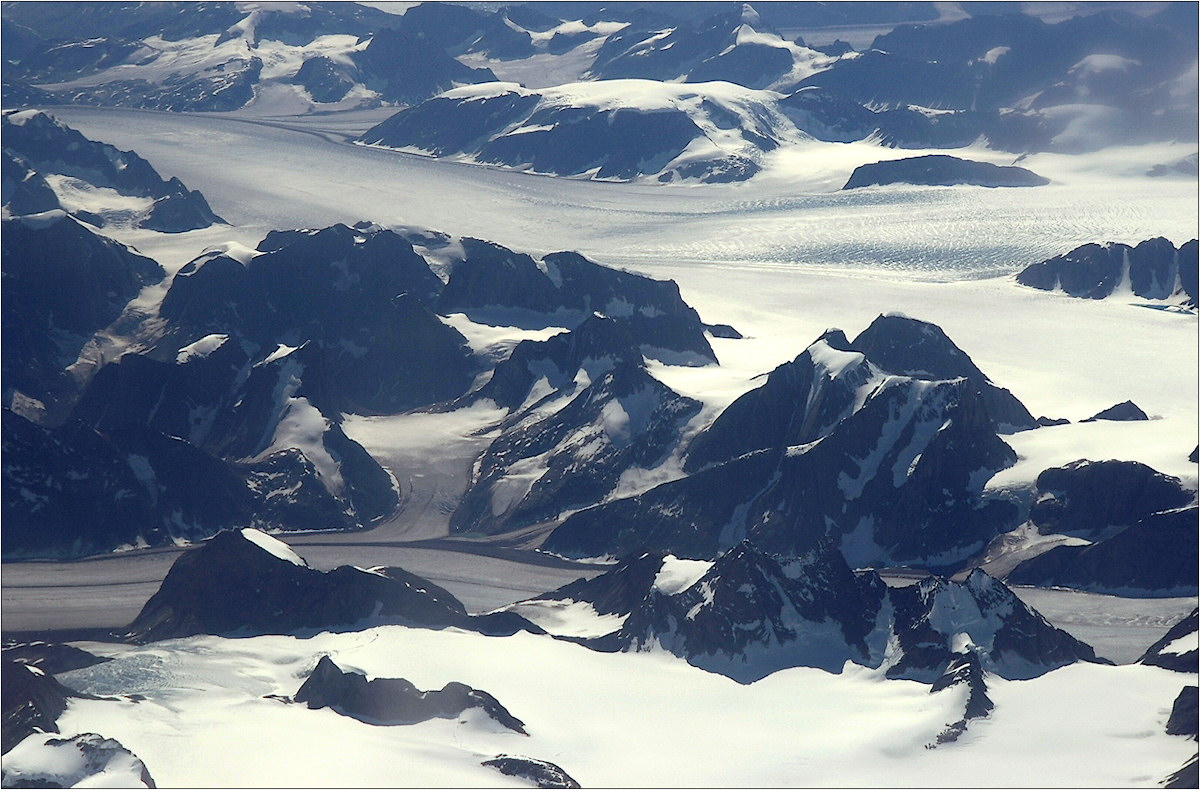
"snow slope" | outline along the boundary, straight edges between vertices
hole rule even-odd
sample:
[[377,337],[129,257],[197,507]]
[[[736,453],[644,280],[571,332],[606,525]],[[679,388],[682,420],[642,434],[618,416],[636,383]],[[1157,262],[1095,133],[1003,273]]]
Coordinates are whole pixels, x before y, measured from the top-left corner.
[[[1195,751],[1190,741],[1165,735],[1164,723],[1182,679],[1175,673],[1151,667],[1070,666],[1028,682],[989,681],[989,693],[998,706],[991,718],[975,722],[957,744],[927,749],[947,723],[961,716],[962,687],[931,695],[928,685],[892,680],[851,665],[841,675],[808,669],[785,670],[748,686],[695,669],[667,654],[602,654],[528,633],[495,639],[462,632],[383,627],[352,634],[243,639],[193,638],[138,648],[85,644],[118,660],[62,676],[63,681],[96,694],[142,694],[141,702],[75,700],[60,721],[64,734],[93,729],[118,740],[142,759],[161,786],[517,786],[477,765],[499,753],[514,753],[552,760],[585,786],[1052,786],[1152,786]],[[293,694],[322,654],[370,677],[405,677],[421,688],[438,688],[453,679],[487,691],[527,724],[529,739],[472,719],[392,727],[374,727],[325,710],[313,711],[264,696]]]

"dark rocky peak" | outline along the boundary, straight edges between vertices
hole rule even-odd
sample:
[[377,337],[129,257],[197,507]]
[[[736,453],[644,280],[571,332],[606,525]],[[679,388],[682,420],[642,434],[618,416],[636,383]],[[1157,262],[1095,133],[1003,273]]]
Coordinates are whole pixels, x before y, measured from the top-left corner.
[[510,730],[525,735],[524,724],[487,692],[456,682],[449,683],[439,691],[420,691],[408,680],[401,678],[376,678],[369,681],[363,673],[343,671],[326,655],[320,659],[312,672],[296,693],[294,701],[306,703],[309,709],[330,708],[341,714],[375,725],[403,725],[414,724],[436,718],[455,718],[472,709],[479,709],[487,716]]
[[436,2],[426,2],[408,9],[401,20],[400,29],[406,34],[435,43],[449,54],[457,56],[468,52],[486,54],[491,58],[505,60],[526,58],[534,54],[533,42],[529,30],[513,19],[514,15],[538,27],[553,26],[557,22],[533,10],[505,8],[493,13],[482,13],[465,7]]
[[[677,444],[683,424],[700,411],[701,403],[680,396],[648,374],[639,362],[619,361],[577,394],[568,404],[549,416],[536,415],[511,425],[489,447],[478,464],[474,481],[451,518],[452,530],[492,533],[553,519],[565,512],[596,504],[616,489],[624,474],[634,469],[650,469],[662,464]],[[533,483],[521,482],[540,471]]]
[[37,401],[45,419],[52,423],[62,422],[85,380],[64,371],[75,362],[92,336],[112,324],[144,287],[162,280],[164,273],[158,263],[115,241],[99,236],[65,213],[56,211],[4,220],[0,243],[0,267],[3,271],[2,310],[0,325],[4,403],[11,406],[22,399]]
[[593,315],[573,330],[555,335],[543,341],[525,340],[517,344],[509,358],[495,367],[492,378],[471,397],[490,398],[499,405],[514,411],[537,404],[528,402],[536,383],[545,378],[550,391],[536,393],[539,399],[571,393],[580,384],[576,380],[581,370],[585,373],[587,382],[599,379],[619,364],[642,364],[642,353],[629,323],[624,320]]
[[25,738],[37,732],[58,732],[57,719],[65,711],[69,697],[77,696],[74,692],[63,686],[46,672],[36,666],[15,661],[5,655],[0,661],[0,687],[3,693],[3,725],[0,753],[6,754]]
[[1092,461],[1081,459],[1065,466],[1048,469],[1040,473],[1036,481],[1035,501],[1030,512],[1030,519],[1043,534],[1060,533],[1096,540],[1112,534],[1114,528],[1126,527],[1154,513],[1187,505],[1194,501],[1196,493],[1184,487],[1181,480],[1161,473],[1141,463],[1129,461]]
[[305,323],[305,313],[313,314],[307,320],[339,324],[351,319],[341,312],[347,299],[369,300],[374,304],[385,305],[399,295],[408,294],[426,304],[432,304],[442,286],[441,282],[409,242],[399,235],[384,229],[360,230],[339,224],[311,233],[300,233],[290,237],[290,243],[283,243],[283,236],[269,237],[262,243],[274,249],[250,259],[246,267],[251,277],[268,296],[272,307],[281,314],[278,320],[290,326]]
[[888,595],[893,605],[898,649],[886,675],[932,682],[940,677],[965,649],[972,647],[978,654],[984,670],[1009,679],[1032,678],[1076,661],[1097,661],[1092,648],[1052,625],[1040,614],[1026,605],[1001,582],[976,569],[961,584],[938,577],[929,577],[911,586],[888,589]]
[[852,350],[841,330],[829,330],[791,362],[779,366],[768,375],[764,384],[740,397],[724,410],[707,430],[697,436],[688,449],[684,468],[692,471],[762,449],[804,445],[823,437],[839,422],[847,417],[878,382],[881,374],[862,353]]
[[995,434],[981,400],[964,379],[930,382],[890,376],[869,392],[862,406],[816,443],[789,449],[780,462],[779,475],[755,500],[746,517],[747,534],[767,550],[779,553],[804,551],[825,534],[839,535],[848,558],[858,567],[908,563],[949,570],[979,550],[1015,516],[1015,507],[1003,502],[982,503],[981,496],[985,480],[1016,461],[1016,454]]
[[579,783],[556,764],[541,760],[507,755],[500,755],[493,759],[482,761],[482,765],[493,768],[503,774],[527,781],[537,788],[572,790],[580,787]]
[[965,378],[980,393],[999,432],[1011,432],[1035,427],[1035,420],[1025,407],[1006,389],[995,386],[964,352],[937,325],[898,314],[879,315],[854,341],[852,348],[861,352],[876,365],[889,373],[927,380]]
[[792,576],[774,559],[744,542],[718,557],[701,577],[682,589],[657,586],[640,606],[631,613],[619,631],[597,641],[603,649],[645,650],[660,646],[698,666],[747,684],[788,666],[813,666],[837,673],[848,659],[867,664],[875,651],[882,655],[883,643],[868,645],[867,637],[873,626],[882,596],[882,588],[870,588],[876,597],[865,596],[837,550],[820,553],[791,568]]
[[1179,672],[1196,673],[1200,654],[1200,611],[1194,608],[1191,613],[1172,626],[1164,636],[1151,645],[1141,657],[1138,663],[1161,667]]
[[468,345],[460,333],[440,321],[428,306],[442,284],[406,238],[376,227],[338,225],[315,232],[291,232],[269,236],[259,245],[269,249],[243,263],[219,251],[207,253],[179,270],[164,300],[159,314],[169,322],[162,345],[170,351],[214,333],[226,333],[268,349],[281,345],[303,349],[305,395],[324,412],[390,413],[449,399],[465,393],[475,370]]
[[684,557],[711,557],[735,544],[744,537],[749,503],[773,480],[783,454],[780,450],[760,450],[694,473],[684,478],[657,486],[639,495],[611,501],[570,515],[543,541],[542,548],[565,556],[585,558],[618,555],[649,550],[672,552]]
[[1196,686],[1185,686],[1174,701],[1166,727],[1167,734],[1183,736],[1197,741],[1198,715],[1200,711],[1200,689]]
[[1081,422],[1093,422],[1102,420],[1109,421],[1144,421],[1149,419],[1148,415],[1133,402],[1127,400],[1102,411]]
[[[496,78],[489,68],[473,69],[463,64],[432,40],[409,32],[384,29],[376,32],[365,49],[355,54],[355,62],[367,87],[379,92],[383,100],[407,104],[414,104],[456,86],[486,82],[495,82]],[[429,4],[453,9],[450,4]]]
[[526,311],[533,313],[554,313],[562,306],[560,295],[552,280],[529,255],[515,252],[497,244],[470,238],[463,238],[464,260],[454,265],[439,302],[439,313],[464,312],[469,314],[496,309]]
[[1073,588],[1114,595],[1141,597],[1194,596],[1197,592],[1196,568],[1200,560],[1197,544],[1197,507],[1193,506],[1156,512],[1090,545],[1079,546],[1060,545],[1024,561],[1009,573],[1007,578],[1011,583]]
[[535,600],[569,600],[589,603],[600,614],[616,614],[627,615],[640,605],[654,587],[655,581],[663,566],[666,555],[662,552],[653,551],[624,557],[609,570],[590,579],[582,578],[557,589],[538,596]]
[[1178,272],[1180,288],[1188,297],[1187,304],[1194,308],[1200,301],[1200,242],[1194,239],[1182,245],[1178,251]]
[[426,580],[395,567],[366,570],[344,565],[328,572],[314,570],[286,544],[254,528],[224,531],[176,559],[160,587],[125,631],[128,639],[143,642],[207,633],[233,635],[281,633],[346,627],[370,618],[435,628],[469,623],[462,604],[448,592]]
[[63,209],[56,194],[41,174],[37,172],[27,160],[6,147],[2,153],[3,158],[0,164],[0,201],[13,217]]

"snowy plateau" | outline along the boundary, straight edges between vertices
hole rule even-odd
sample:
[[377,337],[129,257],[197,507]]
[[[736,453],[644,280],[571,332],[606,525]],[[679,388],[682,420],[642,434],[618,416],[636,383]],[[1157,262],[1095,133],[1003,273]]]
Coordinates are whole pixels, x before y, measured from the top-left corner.
[[1,572],[3,787],[1197,787],[1200,378],[1197,3],[193,3],[3,2]]

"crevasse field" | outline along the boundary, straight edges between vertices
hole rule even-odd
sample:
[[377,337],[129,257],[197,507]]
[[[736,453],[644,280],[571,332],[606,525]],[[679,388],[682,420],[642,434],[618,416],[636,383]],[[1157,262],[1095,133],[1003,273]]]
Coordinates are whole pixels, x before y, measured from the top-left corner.
[[[1042,469],[1081,458],[1138,460],[1196,485],[1196,467],[1185,459],[1197,442],[1197,318],[1127,295],[1094,302],[1019,287],[1011,276],[1022,267],[1090,241],[1136,242],[1160,234],[1179,244],[1197,236],[1196,180],[1147,178],[1146,169],[1191,152],[1171,145],[1106,150],[1087,156],[1034,155],[1021,162],[1054,182],[1037,190],[890,187],[839,193],[854,166],[905,153],[871,144],[805,143],[772,153],[763,173],[744,184],[692,186],[559,179],[369,148],[347,141],[383,116],[378,112],[333,116],[192,115],[72,107],[51,112],[89,137],[134,150],[204,195],[231,225],[175,235],[109,227],[112,235],[160,261],[171,274],[210,245],[255,245],[268,230],[367,220],[479,237],[532,253],[574,249],[601,263],[674,280],[706,321],[733,324],[748,339],[712,341],[721,366],[650,368],[670,387],[705,404],[700,424],[832,326],[857,334],[878,314],[895,311],[936,323],[999,385],[1010,389],[1034,414],[1078,420],[1130,398],[1153,417],[1148,422],[1063,425],[1006,437],[1021,459],[989,485],[1026,488]],[[850,664],[838,675],[814,669],[787,669],[748,686],[699,670],[668,654],[604,654],[524,633],[504,638],[390,626],[352,633],[242,639],[198,637],[140,647],[79,643],[114,660],[61,678],[82,692],[141,696],[124,702],[75,701],[59,723],[64,733],[95,731],[117,739],[147,763],[160,786],[524,786],[478,764],[502,752],[557,762],[585,786],[959,786],[967,775],[988,786],[1154,786],[1196,752],[1194,742],[1163,732],[1181,676],[1130,662],[1195,604],[1194,599],[1131,600],[1063,591],[1017,590],[1039,611],[1122,666],[1073,665],[1030,681],[988,680],[996,710],[953,744],[929,749],[945,726],[962,715],[963,687],[938,692]],[[452,413],[347,418],[346,429],[413,491],[403,516],[369,533],[288,538],[313,566],[399,564],[449,588],[473,611],[489,610],[568,582],[580,574],[569,566],[525,564],[483,547],[471,553],[438,541],[448,533],[442,502],[461,493],[490,415],[479,408]],[[75,562],[5,566],[5,629],[116,627],[131,620],[179,552],[168,550]],[[292,695],[322,654],[372,677],[406,677],[423,689],[459,680],[492,693],[528,727],[529,737],[496,728],[487,719],[438,720],[408,727],[375,727],[323,710],[284,705],[266,695]],[[510,345],[527,334],[450,318],[477,348]],[[1013,157],[979,147],[962,156],[1010,165]]]

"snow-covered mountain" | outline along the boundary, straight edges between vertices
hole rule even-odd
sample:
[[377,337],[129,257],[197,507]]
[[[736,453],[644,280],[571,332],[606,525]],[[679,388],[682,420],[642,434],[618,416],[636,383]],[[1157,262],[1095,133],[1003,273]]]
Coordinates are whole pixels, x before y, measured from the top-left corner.
[[734,402],[687,447],[683,469],[693,474],[632,497],[573,514],[546,539],[545,549],[574,556],[616,555],[647,547],[705,559],[747,537],[766,550],[785,554],[806,551],[831,534],[854,564],[922,563],[944,568],[963,561],[1011,523],[1016,514],[1007,502],[981,500],[983,482],[1016,460],[1013,452],[995,432],[1031,427],[1033,420],[1010,393],[994,386],[936,326],[899,315],[881,316],[852,343],[838,330],[828,331],[795,360],[772,371],[765,383]]
[[909,586],[890,588],[873,572],[855,575],[832,541],[827,540],[798,557],[776,558],[743,541],[713,561],[688,560],[653,552],[625,559],[602,575],[509,607],[553,633],[603,651],[648,651],[664,649],[701,668],[751,683],[785,667],[808,666],[839,673],[847,662],[884,669],[886,676],[934,683],[970,653],[987,673],[1009,678],[1030,678],[1075,661],[1095,661],[1093,649],[1049,624],[998,581],[976,570],[962,584],[933,576]]
[[[6,112],[2,120],[5,170],[3,203],[11,216],[62,208],[95,227],[103,227],[108,221],[170,233],[182,232],[210,226],[224,221],[213,213],[202,193],[188,189],[177,177],[166,182],[149,163],[134,152],[91,140],[45,113],[34,111]],[[44,192],[48,185],[55,194],[53,203]]]
[[710,183],[743,180],[758,172],[763,155],[784,143],[808,138],[775,106],[773,94],[726,83],[679,84],[637,79],[575,83],[533,91],[508,82],[459,88],[404,110],[361,135],[360,143],[564,176],[582,176],[606,180],[629,180],[648,176],[663,183],[688,178]]

